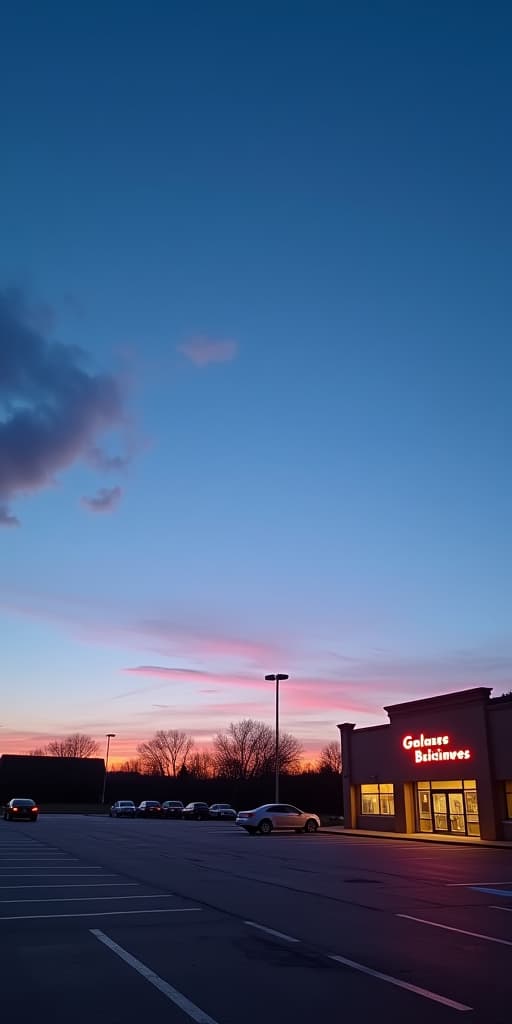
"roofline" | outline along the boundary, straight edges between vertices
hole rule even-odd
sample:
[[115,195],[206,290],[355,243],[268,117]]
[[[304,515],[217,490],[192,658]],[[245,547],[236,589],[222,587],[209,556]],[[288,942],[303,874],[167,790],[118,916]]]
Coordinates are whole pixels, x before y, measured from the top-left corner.
[[480,702],[485,703],[489,702],[492,687],[476,687],[469,689],[456,691],[428,698],[424,698],[399,704],[384,707],[384,709],[390,717],[404,715],[417,711],[439,707],[439,708],[475,702]]

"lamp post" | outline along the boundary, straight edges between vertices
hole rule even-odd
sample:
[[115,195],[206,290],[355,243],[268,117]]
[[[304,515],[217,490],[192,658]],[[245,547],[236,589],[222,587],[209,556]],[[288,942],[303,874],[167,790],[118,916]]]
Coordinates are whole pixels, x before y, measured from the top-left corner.
[[276,674],[270,674],[265,676],[265,681],[275,681],[276,685],[275,718],[275,802],[279,803],[279,683],[288,679],[288,674],[278,673]]
[[101,802],[103,806],[105,804],[105,800],[106,786],[108,771],[109,751],[111,738],[115,738],[116,734],[110,733],[106,735],[107,743],[106,750],[105,767]]

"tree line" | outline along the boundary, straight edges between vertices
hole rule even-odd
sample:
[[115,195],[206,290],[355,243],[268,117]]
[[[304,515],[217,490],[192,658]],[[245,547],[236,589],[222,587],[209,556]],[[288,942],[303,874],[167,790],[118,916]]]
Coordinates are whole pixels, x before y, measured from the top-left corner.
[[[230,724],[228,728],[215,736],[210,749],[197,749],[193,737],[184,731],[176,729],[158,730],[151,739],[138,744],[136,757],[117,767],[116,771],[171,778],[193,777],[199,779],[222,778],[237,782],[263,778],[275,771],[275,731],[265,723],[252,719],[245,719]],[[303,759],[303,746],[291,733],[283,732],[279,734],[279,770],[284,776],[306,771],[324,774],[341,774],[341,755],[339,743],[332,741],[323,747],[316,762],[305,765]],[[31,755],[86,758],[99,755],[99,745],[93,738],[84,734],[76,733],[65,738],[49,742],[46,747],[32,750]]]

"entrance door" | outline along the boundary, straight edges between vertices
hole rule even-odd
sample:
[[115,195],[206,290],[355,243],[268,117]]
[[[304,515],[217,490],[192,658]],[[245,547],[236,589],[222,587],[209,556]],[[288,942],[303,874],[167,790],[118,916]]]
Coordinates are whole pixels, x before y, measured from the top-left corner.
[[447,807],[447,793],[443,792],[433,792],[432,794],[434,817],[434,831],[443,832],[449,831]]
[[463,802],[463,792],[448,792],[450,824],[450,831],[453,833],[459,833],[466,834],[466,826]]
[[418,817],[419,832],[436,832],[460,835],[480,836],[476,780],[465,780],[444,783],[430,782],[417,783]]

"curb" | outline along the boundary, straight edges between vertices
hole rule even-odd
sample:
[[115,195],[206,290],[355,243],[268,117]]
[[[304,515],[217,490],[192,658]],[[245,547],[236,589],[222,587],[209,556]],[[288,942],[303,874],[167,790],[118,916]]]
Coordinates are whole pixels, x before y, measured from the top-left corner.
[[327,834],[340,836],[344,838],[361,837],[374,839],[378,838],[393,841],[397,840],[449,846],[456,845],[462,847],[493,849],[500,849],[512,851],[512,843],[504,841],[494,841],[478,840],[473,842],[454,839],[447,840],[442,838],[424,838],[420,836],[407,834],[397,833],[395,835],[381,834],[374,832],[367,832],[360,830],[351,830],[346,832],[342,829],[335,829],[327,827],[322,827],[319,831],[323,834]]

